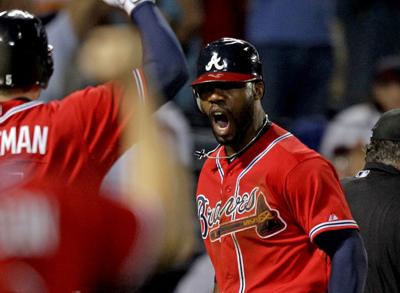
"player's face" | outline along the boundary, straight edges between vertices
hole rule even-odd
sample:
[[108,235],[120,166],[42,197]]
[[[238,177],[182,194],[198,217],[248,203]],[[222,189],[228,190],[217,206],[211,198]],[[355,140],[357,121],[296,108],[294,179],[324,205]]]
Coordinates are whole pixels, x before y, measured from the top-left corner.
[[200,105],[203,111],[208,117],[211,123],[213,133],[219,143],[225,145],[236,146],[240,146],[252,122],[255,104],[253,94],[254,85],[249,82],[245,83],[216,82],[198,85],[196,89],[199,94],[200,100]]

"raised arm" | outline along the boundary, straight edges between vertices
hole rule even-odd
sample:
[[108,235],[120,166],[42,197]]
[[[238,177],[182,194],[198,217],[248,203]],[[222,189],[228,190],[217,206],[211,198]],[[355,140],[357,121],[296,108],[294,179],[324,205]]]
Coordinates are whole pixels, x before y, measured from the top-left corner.
[[[172,99],[188,79],[188,71],[186,61],[179,41],[159,10],[151,0],[128,1],[110,0],[102,0],[108,4],[125,9],[133,21],[137,25],[142,37],[144,70],[151,87],[163,94],[166,99]],[[97,18],[103,16],[107,10],[95,0],[79,1],[71,1],[65,11],[61,11],[54,21],[47,28],[50,43],[55,47],[53,52],[55,68],[53,76],[49,83],[49,87],[42,92],[41,99],[47,101],[64,97],[64,72],[69,65],[73,56],[78,48],[80,40],[93,26],[96,22]],[[86,15],[91,15],[90,21]]]
[[152,0],[102,0],[111,5],[123,8],[137,25],[142,37],[144,60],[144,68],[147,78],[150,82],[152,87],[164,94],[164,98],[171,99],[178,91],[188,79],[188,71],[186,62],[183,51],[176,36]]

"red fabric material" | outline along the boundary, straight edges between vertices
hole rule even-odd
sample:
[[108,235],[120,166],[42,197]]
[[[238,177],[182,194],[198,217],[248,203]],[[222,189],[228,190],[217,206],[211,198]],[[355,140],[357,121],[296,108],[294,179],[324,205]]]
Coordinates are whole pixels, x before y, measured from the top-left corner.
[[[97,191],[105,174],[122,153],[130,145],[122,144],[122,140],[134,115],[134,110],[127,100],[123,98],[121,89],[113,83],[94,87],[90,87],[74,93],[59,101],[54,101],[47,104],[41,104],[20,99],[1,103],[1,107],[5,109],[0,117],[0,169],[9,170],[9,180],[21,178],[26,179],[30,177],[39,178],[46,178],[55,174],[64,180],[66,185],[84,185],[88,191]],[[7,184],[7,181],[3,180],[0,185]]]

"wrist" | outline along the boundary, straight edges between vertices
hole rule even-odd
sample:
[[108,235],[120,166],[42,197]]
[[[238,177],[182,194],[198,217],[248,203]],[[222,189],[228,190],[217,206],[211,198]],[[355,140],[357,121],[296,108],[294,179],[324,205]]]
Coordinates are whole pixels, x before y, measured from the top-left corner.
[[143,4],[146,3],[155,3],[155,0],[126,0],[124,4],[124,8],[128,15],[132,16],[132,13],[139,7]]

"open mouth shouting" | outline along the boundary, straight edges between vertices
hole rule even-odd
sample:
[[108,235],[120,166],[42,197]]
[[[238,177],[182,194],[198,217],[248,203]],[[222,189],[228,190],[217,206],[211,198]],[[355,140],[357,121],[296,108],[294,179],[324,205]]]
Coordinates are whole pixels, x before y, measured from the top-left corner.
[[232,132],[230,119],[226,112],[225,112],[221,110],[214,110],[216,111],[211,111],[210,116],[210,120],[212,125],[213,131],[215,135],[221,138],[226,138],[231,135],[231,130]]

